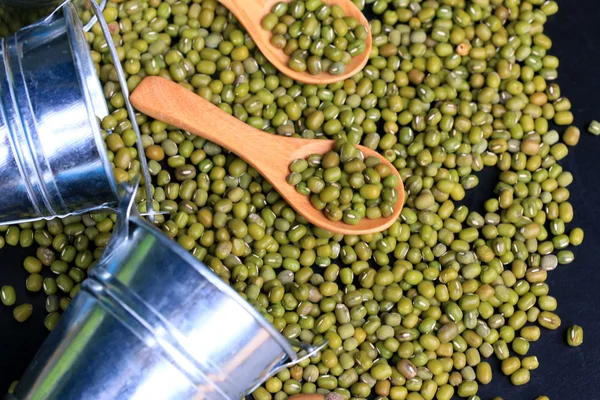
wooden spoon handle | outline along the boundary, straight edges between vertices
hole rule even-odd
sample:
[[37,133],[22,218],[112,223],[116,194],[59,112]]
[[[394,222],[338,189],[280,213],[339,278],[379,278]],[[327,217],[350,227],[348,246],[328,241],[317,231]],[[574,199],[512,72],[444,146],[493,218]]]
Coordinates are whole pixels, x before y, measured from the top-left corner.
[[277,138],[252,127],[233,117],[204,99],[193,92],[173,82],[161,77],[147,77],[139,84],[131,95],[130,99],[135,108],[147,115],[200,136],[249,159],[264,157],[265,152],[264,145],[266,140],[276,140]]

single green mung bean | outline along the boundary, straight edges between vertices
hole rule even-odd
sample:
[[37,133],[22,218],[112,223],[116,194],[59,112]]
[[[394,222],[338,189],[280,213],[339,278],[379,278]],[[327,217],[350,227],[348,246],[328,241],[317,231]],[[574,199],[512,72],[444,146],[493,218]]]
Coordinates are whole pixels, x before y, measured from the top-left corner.
[[15,290],[12,286],[8,285],[5,285],[0,288],[0,301],[6,306],[11,306],[15,304],[16,300],[16,294]]
[[561,323],[561,320],[559,316],[549,311],[542,311],[539,315],[537,320],[539,324],[543,327],[547,329],[554,330],[560,327]]
[[592,121],[588,127],[588,132],[593,134],[596,135],[600,135],[600,122],[599,122],[595,120],[593,121]]
[[529,370],[533,370],[538,368],[539,364],[539,362],[536,356],[526,356],[528,357],[524,357],[521,361],[521,366]]
[[569,234],[569,241],[571,245],[575,246],[579,246],[583,242],[584,236],[584,232],[581,228],[577,227],[573,229],[572,229],[570,233]]
[[25,303],[18,306],[13,309],[13,315],[15,320],[22,323],[29,319],[32,314],[33,310],[33,306],[30,304]]
[[24,260],[23,265],[27,272],[32,273],[38,273],[42,270],[42,265],[41,261],[36,258],[29,256]]
[[478,364],[477,363],[476,369],[477,379],[480,383],[485,385],[491,382],[492,378],[492,370],[490,364],[486,362],[482,362]]
[[530,373],[529,369],[521,368],[514,372],[513,372],[510,378],[511,383],[516,386],[520,386],[525,384],[529,382],[530,378]]
[[563,135],[563,139],[564,143],[570,146],[574,146],[578,144],[580,137],[580,129],[574,126],[570,126],[564,131]]
[[43,284],[43,280],[42,276],[36,273],[32,273],[34,274],[30,274],[26,281],[26,287],[28,291],[33,292],[39,292],[42,288]]
[[72,279],[68,276],[64,274],[60,274],[56,279],[56,284],[59,289],[63,292],[66,293],[70,292],[74,285],[74,283]]
[[501,369],[504,374],[508,376],[515,372],[516,371],[521,367],[521,363],[518,357],[509,357],[502,361],[501,365]]
[[569,327],[567,331],[567,342],[569,346],[576,347],[580,346],[583,342],[583,329],[581,326],[575,325],[570,327]]
[[45,317],[44,322],[45,327],[50,331],[52,331],[56,326],[60,318],[60,314],[57,312],[51,312]]

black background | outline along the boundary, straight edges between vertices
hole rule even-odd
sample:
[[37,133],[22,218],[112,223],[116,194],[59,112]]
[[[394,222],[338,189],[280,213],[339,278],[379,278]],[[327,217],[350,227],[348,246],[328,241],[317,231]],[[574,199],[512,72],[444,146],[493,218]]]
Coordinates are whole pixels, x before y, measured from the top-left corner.
[[[600,119],[600,38],[600,2],[596,0],[559,0],[560,12],[549,19],[545,30],[555,44],[550,52],[560,58],[559,79],[563,94],[572,101],[575,124],[581,128],[582,136],[578,146],[570,149],[569,156],[560,163],[575,176],[575,181],[570,187],[572,204],[575,210],[575,218],[568,228],[579,226],[586,232],[583,246],[573,249],[577,259],[572,264],[558,268],[549,273],[550,294],[558,299],[558,312],[562,319],[562,326],[556,331],[543,330],[541,339],[532,345],[529,354],[538,355],[541,367],[532,372],[531,383],[521,387],[512,386],[496,367],[492,383],[480,387],[479,395],[483,400],[499,396],[508,399],[532,400],[541,395],[549,396],[551,400],[600,399],[600,285],[599,255],[600,223],[600,139],[585,132],[591,119]],[[28,294],[25,289],[26,272],[22,266],[22,260],[35,251],[34,247],[27,249],[7,247],[0,251],[0,285],[11,284],[17,289],[18,303],[28,302],[34,305],[34,315],[22,325],[12,318],[12,308],[0,306],[0,393],[5,392],[11,381],[19,378],[48,333],[42,323],[45,315],[43,294]],[[487,168],[480,176],[480,185],[469,193],[465,202],[471,209],[480,210],[484,201],[491,196],[497,176],[493,168]],[[584,345],[572,349],[565,342],[566,329],[573,324],[582,325],[585,331]],[[492,365],[497,364],[492,356]]]

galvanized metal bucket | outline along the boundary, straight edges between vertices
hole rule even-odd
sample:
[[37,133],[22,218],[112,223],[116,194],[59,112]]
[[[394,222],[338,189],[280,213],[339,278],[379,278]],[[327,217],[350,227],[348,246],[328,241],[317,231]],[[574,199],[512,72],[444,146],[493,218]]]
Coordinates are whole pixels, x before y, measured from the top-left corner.
[[119,225],[103,258],[83,284],[80,291],[44,344],[18,385],[15,395],[16,399],[104,400],[151,399],[156,400],[211,399],[239,399],[282,368],[288,367],[317,352],[324,346],[306,346],[302,357],[295,352],[290,343],[228,285],[186,251],[136,214],[128,216],[130,208],[125,204],[120,210]]
[[[87,212],[98,209],[116,207],[118,200],[116,185],[100,131],[98,120],[109,114],[106,103],[75,6],[70,2],[66,2],[50,16],[0,41],[0,164],[0,191],[4,194],[0,200],[0,224],[15,223]],[[134,130],[139,134],[134,111],[129,103],[126,84],[121,65],[117,62],[114,66],[118,73]],[[93,0],[89,4],[109,39],[108,28],[102,17],[100,8]],[[149,181],[146,161],[142,148],[140,159],[145,179]],[[115,51],[112,40],[108,39],[111,51]]]

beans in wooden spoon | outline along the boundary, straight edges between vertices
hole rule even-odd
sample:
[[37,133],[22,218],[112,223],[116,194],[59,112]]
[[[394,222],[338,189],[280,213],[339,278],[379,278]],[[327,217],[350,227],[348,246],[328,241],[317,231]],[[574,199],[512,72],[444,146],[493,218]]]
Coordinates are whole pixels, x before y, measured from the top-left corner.
[[[322,0],[327,5],[337,5],[343,10],[345,15],[356,19],[359,23],[367,28],[368,33],[365,43],[365,51],[351,59],[349,63],[345,65],[345,72],[338,75],[333,75],[325,71],[312,76],[308,71],[299,73],[288,66],[289,57],[280,49],[272,45],[271,41],[272,33],[264,29],[261,23],[264,17],[271,12],[272,7],[281,0],[218,0],[222,4],[228,8],[245,28],[266,58],[281,72],[299,82],[311,84],[325,84],[342,81],[354,75],[363,69],[369,58],[372,46],[372,38],[368,21],[361,11],[349,0]],[[282,0],[289,3],[291,0]]]
[[374,156],[389,166],[398,178],[398,201],[391,216],[374,219],[362,219],[358,225],[349,225],[341,221],[331,221],[323,213],[312,206],[308,197],[297,192],[295,188],[286,181],[292,161],[307,157],[312,154],[324,154],[333,148],[335,141],[315,139],[311,140],[272,135],[254,128],[236,119],[194,93],[173,82],[161,77],[147,77],[140,83],[131,96],[132,104],[140,111],[154,118],[207,139],[233,152],[246,161],[267,179],[286,201],[312,224],[336,233],[360,235],[382,231],[392,225],[399,217],[404,201],[404,188],[399,173],[385,158],[375,151],[362,146],[357,146],[365,157]]

